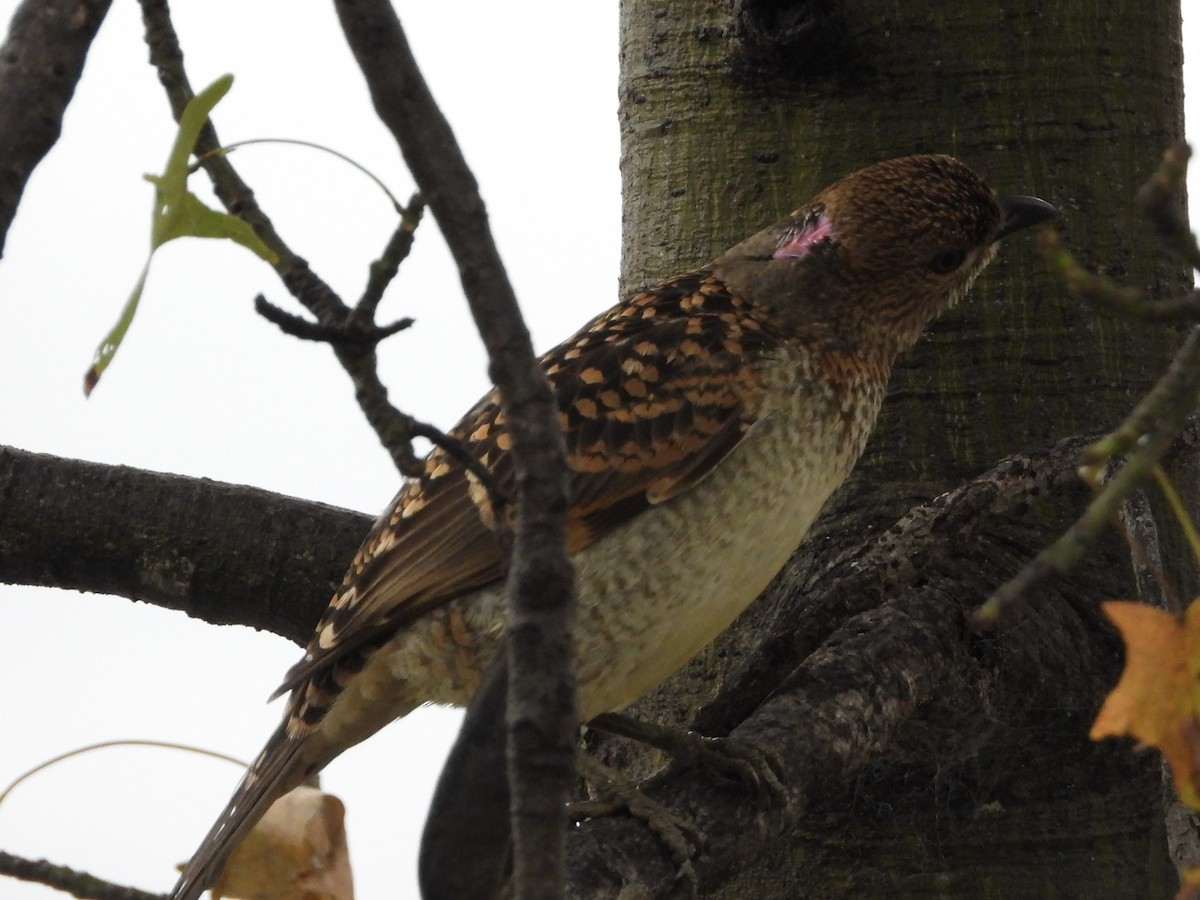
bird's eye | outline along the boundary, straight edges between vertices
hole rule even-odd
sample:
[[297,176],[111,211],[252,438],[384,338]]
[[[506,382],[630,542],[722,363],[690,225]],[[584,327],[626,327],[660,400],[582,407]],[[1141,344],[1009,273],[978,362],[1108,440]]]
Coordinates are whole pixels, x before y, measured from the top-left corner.
[[962,264],[965,259],[965,253],[960,250],[947,250],[934,257],[930,264],[931,270],[938,274],[947,274],[954,271]]

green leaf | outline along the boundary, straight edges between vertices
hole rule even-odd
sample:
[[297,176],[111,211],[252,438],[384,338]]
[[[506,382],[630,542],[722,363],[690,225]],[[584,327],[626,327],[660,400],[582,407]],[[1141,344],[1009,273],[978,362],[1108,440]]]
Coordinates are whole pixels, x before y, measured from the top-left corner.
[[182,237],[226,238],[234,241],[252,251],[269,263],[274,264],[279,259],[244,220],[208,207],[192,193],[185,190],[168,195],[161,187],[166,178],[147,175],[147,179],[156,185],[156,210],[152,230],[152,252],[171,240]]
[[136,311],[144,288],[150,265],[150,258],[148,257],[133,291],[124,306],[118,321],[97,347],[92,364],[85,375],[84,388],[85,397],[90,395],[101,375],[108,366],[125,335]]
[[219,78],[189,101],[180,118],[178,132],[166,165],[165,174],[168,178],[172,175],[178,176],[180,185],[186,182],[188,171],[188,160],[193,151],[200,132],[216,104],[222,99],[232,86],[234,78],[230,73]]
[[187,236],[233,239],[273,265],[278,257],[258,237],[244,221],[228,214],[211,209],[186,189],[190,171],[188,162],[200,133],[212,110],[233,84],[233,75],[224,75],[189,102],[180,118],[178,133],[162,176],[145,176],[155,187],[155,203],[152,220],[151,239],[152,252],[172,239]]
[[194,97],[182,112],[176,138],[162,174],[144,176],[156,187],[151,227],[151,252],[135,287],[127,301],[116,324],[96,349],[93,362],[85,376],[84,391],[89,396],[118,349],[135,315],[144,287],[154,252],[170,240],[185,236],[229,239],[250,250],[269,263],[275,264],[279,258],[257,235],[249,225],[239,218],[210,208],[186,188],[190,171],[188,162],[200,133],[212,110],[233,84],[233,75],[225,75]]

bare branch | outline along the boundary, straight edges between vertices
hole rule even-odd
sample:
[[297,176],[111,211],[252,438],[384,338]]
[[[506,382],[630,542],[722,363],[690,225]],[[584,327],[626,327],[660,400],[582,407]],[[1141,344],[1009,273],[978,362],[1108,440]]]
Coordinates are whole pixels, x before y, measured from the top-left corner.
[[[565,455],[553,408],[553,395],[536,362],[510,286],[489,233],[478,190],[449,129],[421,80],[393,10],[387,3],[337,4],[343,27],[371,87],[378,112],[397,137],[404,156],[447,237],[492,364],[492,373],[506,407],[521,495],[508,632],[514,649],[513,681],[520,697],[552,697],[550,704],[511,703],[520,760],[540,756],[534,776],[528,766],[517,765],[518,779],[536,782],[536,803],[516,811],[516,819],[541,828],[522,843],[532,866],[562,879],[563,803],[573,776],[574,694],[570,670],[569,615],[573,603],[571,566],[564,550],[566,495]],[[244,218],[279,256],[277,270],[292,293],[325,326],[344,321],[350,310],[281,240],[223,154],[210,153],[220,145],[210,123],[195,147],[225,207]],[[395,441],[407,423],[386,401],[387,393],[376,374],[374,349],[334,344],[335,353],[353,379],[359,404],[403,472],[416,471],[411,451]],[[192,95],[165,0],[141,0],[151,54],[177,117]],[[363,309],[374,308],[378,283],[404,246],[406,237],[398,231],[364,296]],[[547,674],[561,672],[558,691],[546,690]]]
[[1084,269],[1063,246],[1059,235],[1046,229],[1040,236],[1040,249],[1050,271],[1063,280],[1072,295],[1094,305],[1112,310],[1128,317],[1150,322],[1193,321],[1200,320],[1200,292],[1192,291],[1177,297],[1151,299],[1143,290],[1123,286]]
[[511,577],[507,628],[509,661],[509,763],[512,786],[516,893],[525,898],[561,896],[565,879],[564,840],[566,821],[564,806],[573,779],[576,718],[570,647],[570,620],[573,609],[572,567],[565,551],[565,513],[567,506],[567,467],[551,389],[534,359],[530,338],[488,228],[483,201],[450,128],[433,99],[417,67],[393,7],[385,0],[334,0],[342,28],[368,84],[377,113],[393,135],[454,256],[472,313],[490,357],[492,375],[507,411],[518,487],[518,524]]
[[[1162,411],[1151,428],[1140,436],[1137,450],[1129,456],[1115,476],[1109,481],[1070,528],[994,592],[974,616],[975,625],[982,628],[991,627],[1011,604],[1017,602],[1033,588],[1052,576],[1064,574],[1081,560],[1104,528],[1112,522],[1126,500],[1143,482],[1168,451],[1196,403],[1197,392],[1200,388],[1200,333],[1193,330],[1186,345],[1180,352],[1164,380],[1180,375],[1192,382],[1186,386],[1187,393],[1167,399],[1173,404]],[[1111,441],[1110,436],[1087,450],[1088,456],[1096,456],[1095,446]]]
[[1195,235],[1188,226],[1181,188],[1185,182],[1191,150],[1187,144],[1179,143],[1167,149],[1157,170],[1142,186],[1137,195],[1139,207],[1152,223],[1159,238],[1168,249],[1194,269],[1200,269],[1200,249]]
[[312,625],[326,605],[350,558],[370,526],[372,517],[247,487],[48,456],[0,446],[0,495],[5,498],[0,523],[0,581],[115,594],[182,611],[213,623],[239,623],[269,630],[302,644],[310,638]]
[[[349,310],[335,292],[312,271],[305,260],[295,254],[276,231],[270,220],[257,203],[253,192],[237,173],[226,154],[218,152],[221,144],[210,120],[202,129],[195,146],[195,154],[212,181],[216,195],[230,212],[245,220],[278,258],[275,269],[292,295],[321,321],[344,318]],[[184,67],[183,55],[166,0],[140,0],[151,61],[166,92],[174,117],[178,120],[194,93]]]
[[290,336],[303,340],[340,345],[355,345],[374,346],[390,336],[411,327],[414,320],[405,317],[383,328],[369,325],[364,328],[357,325],[353,319],[347,319],[345,323],[331,326],[311,321],[287,312],[268,301],[263,295],[258,294],[254,302],[256,312]]
[[313,322],[285,311],[269,302],[260,294],[255,299],[255,310],[287,334],[301,339],[343,346],[351,353],[356,349],[374,347],[389,336],[411,327],[413,320],[406,317],[386,326],[376,326],[375,315],[386,288],[397,274],[401,263],[409,254],[425,206],[419,195],[413,195],[407,207],[400,208],[401,220],[379,259],[370,265],[368,283],[360,300],[344,319]]
[[65,110],[72,97],[92,41],[111,4],[111,0],[24,0],[15,12],[4,44],[0,51],[0,159],[4,163],[0,170],[0,252],[2,256],[6,237],[30,174],[58,139]]
[[84,872],[53,864],[45,860],[32,860],[0,851],[0,873],[22,880],[42,884],[70,894],[82,900],[165,900],[164,896],[109,882]]
[[351,314],[350,321],[371,325],[386,288],[397,274],[399,266],[408,255],[412,247],[416,228],[424,212],[424,201],[419,194],[414,194],[402,212],[401,220],[379,259],[370,265],[370,275],[364,292]]

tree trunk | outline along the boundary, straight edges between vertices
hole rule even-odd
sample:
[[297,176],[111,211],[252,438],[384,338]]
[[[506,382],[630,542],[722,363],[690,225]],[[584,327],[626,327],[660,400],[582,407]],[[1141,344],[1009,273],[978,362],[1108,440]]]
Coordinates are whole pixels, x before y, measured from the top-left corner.
[[[702,824],[708,838],[695,863],[701,895],[733,897],[1167,897],[1177,887],[1161,825],[1158,760],[1086,737],[1095,710],[1121,668],[1120,643],[1097,610],[1098,601],[1134,593],[1127,552],[1114,537],[1091,554],[1077,575],[1036,592],[991,635],[973,634],[965,616],[1077,515],[1087,498],[1072,476],[1082,442],[1051,443],[1115,425],[1162,372],[1179,334],[1083,308],[1046,274],[1030,242],[1013,241],[963,304],[936,324],[896,370],[880,424],[862,461],[788,569],[729,633],[633,713],[760,741],[780,754],[793,807],[759,822],[751,794],[702,776],[672,777],[654,797]],[[801,204],[826,183],[873,161],[918,152],[949,152],[983,173],[998,192],[1042,195],[1063,210],[1065,239],[1084,264],[1160,296],[1184,286],[1183,272],[1164,258],[1132,208],[1135,190],[1183,130],[1179,4],[1170,0],[1128,9],[1084,0],[1056,4],[1052,17],[1037,3],[929,5],[911,0],[767,4],[625,0],[622,5],[621,98],[625,286],[685,269]],[[575,837],[576,893],[580,896],[661,895],[673,885],[673,867],[637,822],[591,822]],[[658,760],[623,742],[603,741],[608,757],[643,774]],[[1159,516],[1168,561],[1175,540]],[[934,505],[927,501],[965,482],[963,489]],[[1025,454],[981,477],[996,460]]]

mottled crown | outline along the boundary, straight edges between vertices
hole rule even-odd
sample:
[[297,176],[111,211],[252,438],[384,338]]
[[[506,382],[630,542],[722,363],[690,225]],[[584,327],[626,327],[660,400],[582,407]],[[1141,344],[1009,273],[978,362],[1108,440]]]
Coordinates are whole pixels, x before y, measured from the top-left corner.
[[850,340],[882,340],[894,351],[910,345],[928,320],[958,300],[992,257],[1006,217],[1000,203],[981,178],[956,159],[940,154],[893,159],[859,170],[823,190],[804,207],[724,253],[712,267],[737,290],[797,327],[828,326]]
[[992,191],[978,175],[954,158],[942,154],[893,159],[858,171],[822,191],[807,207],[792,215],[807,216],[814,208],[824,214],[839,245],[858,256],[856,263],[878,269],[896,266],[904,269],[925,267],[937,274],[937,256],[946,253],[965,253],[990,245],[1002,222],[1002,213]]

